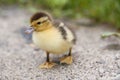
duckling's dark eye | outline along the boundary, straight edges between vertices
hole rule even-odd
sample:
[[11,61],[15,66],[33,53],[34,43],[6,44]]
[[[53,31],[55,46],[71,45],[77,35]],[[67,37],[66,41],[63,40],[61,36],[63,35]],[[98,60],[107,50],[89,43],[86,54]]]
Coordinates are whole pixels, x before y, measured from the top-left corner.
[[37,22],[37,24],[41,24],[41,22]]

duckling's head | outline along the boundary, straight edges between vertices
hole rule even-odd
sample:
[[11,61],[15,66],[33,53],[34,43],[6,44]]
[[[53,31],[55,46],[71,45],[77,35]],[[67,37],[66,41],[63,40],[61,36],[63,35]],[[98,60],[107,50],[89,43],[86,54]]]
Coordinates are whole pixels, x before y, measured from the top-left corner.
[[33,27],[35,31],[43,31],[51,27],[52,23],[52,20],[48,13],[42,12],[38,12],[36,13],[32,16],[30,20],[31,26],[32,27]]
[[[31,19],[30,19],[30,24],[32,25],[30,27],[31,27],[31,29],[29,29],[29,32],[30,30],[33,31],[33,30],[39,32],[39,31],[43,31],[46,30],[52,27],[51,25],[52,25],[52,19],[48,13],[45,13],[45,12],[38,12],[34,14],[33,16],[31,17]],[[32,30],[31,30],[32,29]]]

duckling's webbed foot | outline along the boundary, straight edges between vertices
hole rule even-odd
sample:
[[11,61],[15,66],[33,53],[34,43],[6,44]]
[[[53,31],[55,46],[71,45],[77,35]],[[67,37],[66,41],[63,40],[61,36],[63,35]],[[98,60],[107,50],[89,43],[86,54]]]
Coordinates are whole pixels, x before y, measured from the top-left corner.
[[50,62],[46,62],[42,64],[38,67],[44,69],[49,69],[55,66],[56,64],[57,63]]
[[50,62],[49,57],[49,52],[46,52],[47,55],[46,62],[40,65],[39,68],[46,69],[48,69],[53,67],[57,64],[56,63]]
[[60,63],[72,64],[73,60],[72,56],[67,56],[65,57],[64,57],[60,59]]
[[71,53],[71,51],[72,47],[69,52],[68,56],[64,57],[60,59],[60,63],[72,64],[73,60]]

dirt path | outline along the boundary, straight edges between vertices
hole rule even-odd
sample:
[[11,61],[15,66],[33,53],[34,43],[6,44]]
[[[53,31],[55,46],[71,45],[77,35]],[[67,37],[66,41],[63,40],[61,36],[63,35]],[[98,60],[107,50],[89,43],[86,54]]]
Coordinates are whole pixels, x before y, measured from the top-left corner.
[[[62,65],[58,64],[55,68],[46,70],[42,69],[38,69],[39,64],[43,63],[45,60],[45,55],[43,51],[35,49],[28,44],[31,42],[30,37],[24,34],[24,30],[25,26],[29,24],[28,21],[31,14],[30,14],[24,10],[20,9],[16,9],[10,8],[9,9],[3,8],[4,9],[0,9],[0,80],[117,80],[118,77],[120,77],[120,40],[114,37],[103,40],[100,38],[100,34],[104,32],[111,31],[115,31],[115,30],[104,25],[88,26],[89,27],[84,26],[80,26],[80,27],[76,32],[77,37],[78,39],[76,45],[74,46],[73,53],[74,61],[72,65]],[[56,59],[62,57],[60,56],[55,56],[51,55],[51,57],[54,61],[58,61],[58,59]]]

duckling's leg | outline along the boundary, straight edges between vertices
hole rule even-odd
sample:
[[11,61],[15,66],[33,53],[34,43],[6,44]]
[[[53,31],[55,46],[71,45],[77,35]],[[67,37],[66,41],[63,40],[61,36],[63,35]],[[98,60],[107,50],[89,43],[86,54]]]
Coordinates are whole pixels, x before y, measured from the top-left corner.
[[72,64],[73,60],[71,53],[72,48],[70,48],[68,56],[64,57],[60,59],[60,63]]
[[49,57],[49,52],[46,52],[47,55],[46,62],[40,65],[39,67],[45,69],[47,69],[51,68],[56,65],[56,63],[50,62]]

